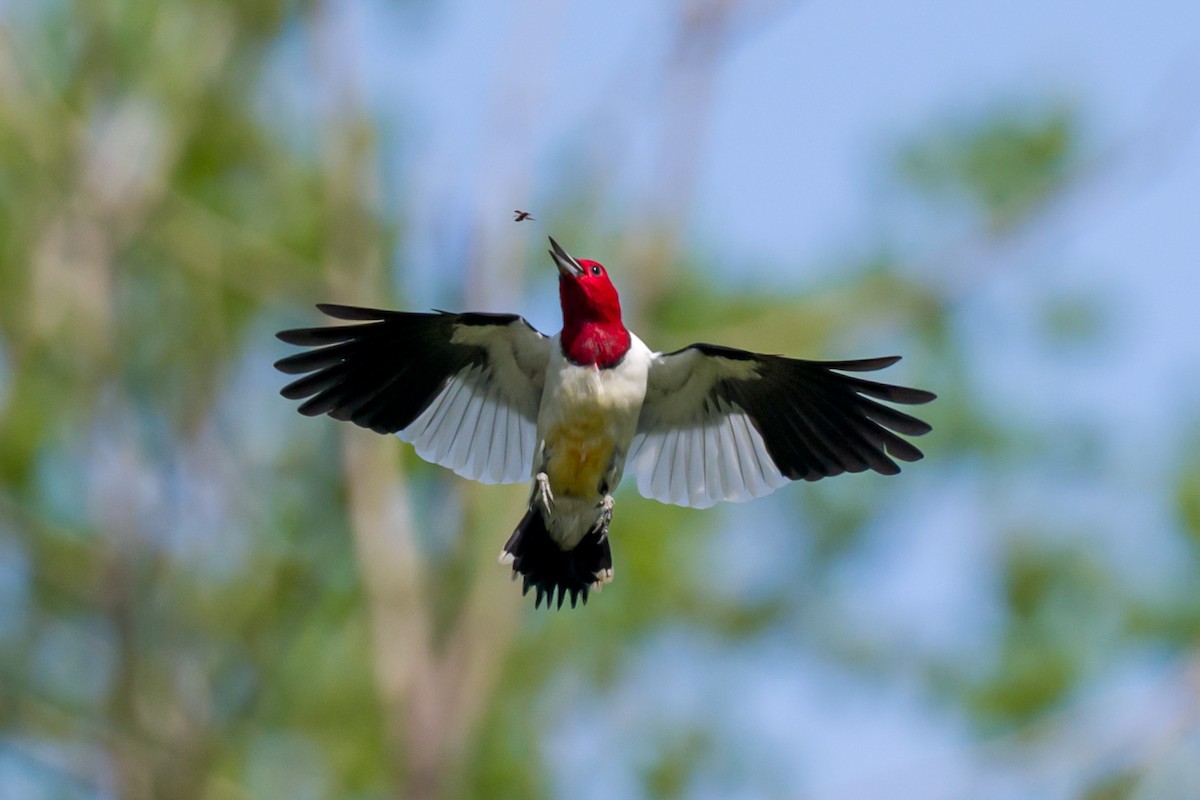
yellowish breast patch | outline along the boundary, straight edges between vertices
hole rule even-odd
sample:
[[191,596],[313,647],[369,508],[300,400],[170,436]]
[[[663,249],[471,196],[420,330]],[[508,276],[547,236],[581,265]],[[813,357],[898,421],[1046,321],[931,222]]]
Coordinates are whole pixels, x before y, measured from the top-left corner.
[[548,432],[547,441],[550,446],[550,458],[547,464],[547,472],[553,493],[586,497],[594,497],[613,453],[613,443],[602,417],[587,415],[565,421],[555,426]]

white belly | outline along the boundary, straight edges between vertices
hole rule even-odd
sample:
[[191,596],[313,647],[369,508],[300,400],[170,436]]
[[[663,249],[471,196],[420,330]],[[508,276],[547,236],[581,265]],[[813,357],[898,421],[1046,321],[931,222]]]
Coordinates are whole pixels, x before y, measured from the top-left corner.
[[563,358],[556,342],[547,372],[547,381],[538,418],[538,434],[541,458],[534,471],[546,473],[556,502],[550,530],[563,545],[572,546],[596,521],[598,505],[605,493],[613,492],[623,473],[625,456],[635,432],[645,392],[650,352],[636,337],[630,351],[619,365],[608,369],[572,365]]
[[634,395],[620,375],[608,370],[569,366],[560,374],[561,380],[543,404],[544,413],[539,425],[546,460],[545,469],[556,492],[593,497],[600,493],[600,483],[613,465],[614,455],[619,459],[627,449],[634,433],[644,391]]

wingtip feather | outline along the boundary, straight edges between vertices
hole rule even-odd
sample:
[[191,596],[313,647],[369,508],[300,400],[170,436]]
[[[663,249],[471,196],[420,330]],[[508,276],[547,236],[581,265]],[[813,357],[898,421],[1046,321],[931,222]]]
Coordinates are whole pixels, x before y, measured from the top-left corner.
[[306,344],[306,335],[311,329],[289,329],[280,331],[275,334],[277,339],[285,343],[293,345],[302,345]]
[[837,367],[839,369],[850,371],[873,371],[885,369],[894,365],[902,360],[902,356],[898,355],[887,356],[844,362],[847,366]]
[[296,389],[296,383],[291,383],[281,389],[279,393],[283,397],[289,400],[298,400],[308,396],[309,395],[305,392]]
[[316,305],[317,309],[326,315],[337,319],[355,321],[375,321],[384,319],[391,313],[384,310],[330,303],[321,303]]

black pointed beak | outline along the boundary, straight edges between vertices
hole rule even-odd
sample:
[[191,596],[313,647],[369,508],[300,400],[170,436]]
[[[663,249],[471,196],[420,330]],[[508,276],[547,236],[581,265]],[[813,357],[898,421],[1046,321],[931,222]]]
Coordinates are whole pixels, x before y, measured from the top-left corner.
[[575,258],[571,256],[551,237],[549,237],[551,248],[549,252],[553,260],[561,275],[568,277],[580,277],[584,275],[585,271]]

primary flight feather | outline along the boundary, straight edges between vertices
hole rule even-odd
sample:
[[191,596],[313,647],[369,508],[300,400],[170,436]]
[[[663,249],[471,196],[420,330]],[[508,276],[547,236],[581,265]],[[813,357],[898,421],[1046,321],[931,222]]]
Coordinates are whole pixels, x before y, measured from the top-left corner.
[[639,493],[661,502],[704,508],[721,501],[743,501],[769,493],[789,482],[869,470],[891,475],[900,471],[895,461],[919,461],[923,453],[899,435],[920,436],[931,430],[928,424],[881,402],[918,405],[936,398],[931,392],[881,383],[846,374],[873,371],[895,364],[899,357],[843,361],[806,361],[699,343],[668,354],[653,352],[623,325],[617,292],[601,263],[571,257],[552,237],[550,255],[558,270],[563,329],[553,337],[546,337],[517,315],[481,313],[412,313],[323,304],[317,307],[328,316],[358,324],[282,331],[277,336],[286,343],[314,348],[276,362],[283,373],[304,375],[281,390],[308,417],[324,414],[411,442],[420,457],[484,484],[533,481],[527,511],[502,550],[501,561],[523,577],[523,590],[536,589],[536,604],[583,600],[614,577],[609,535],[614,492],[628,467],[636,476]]

